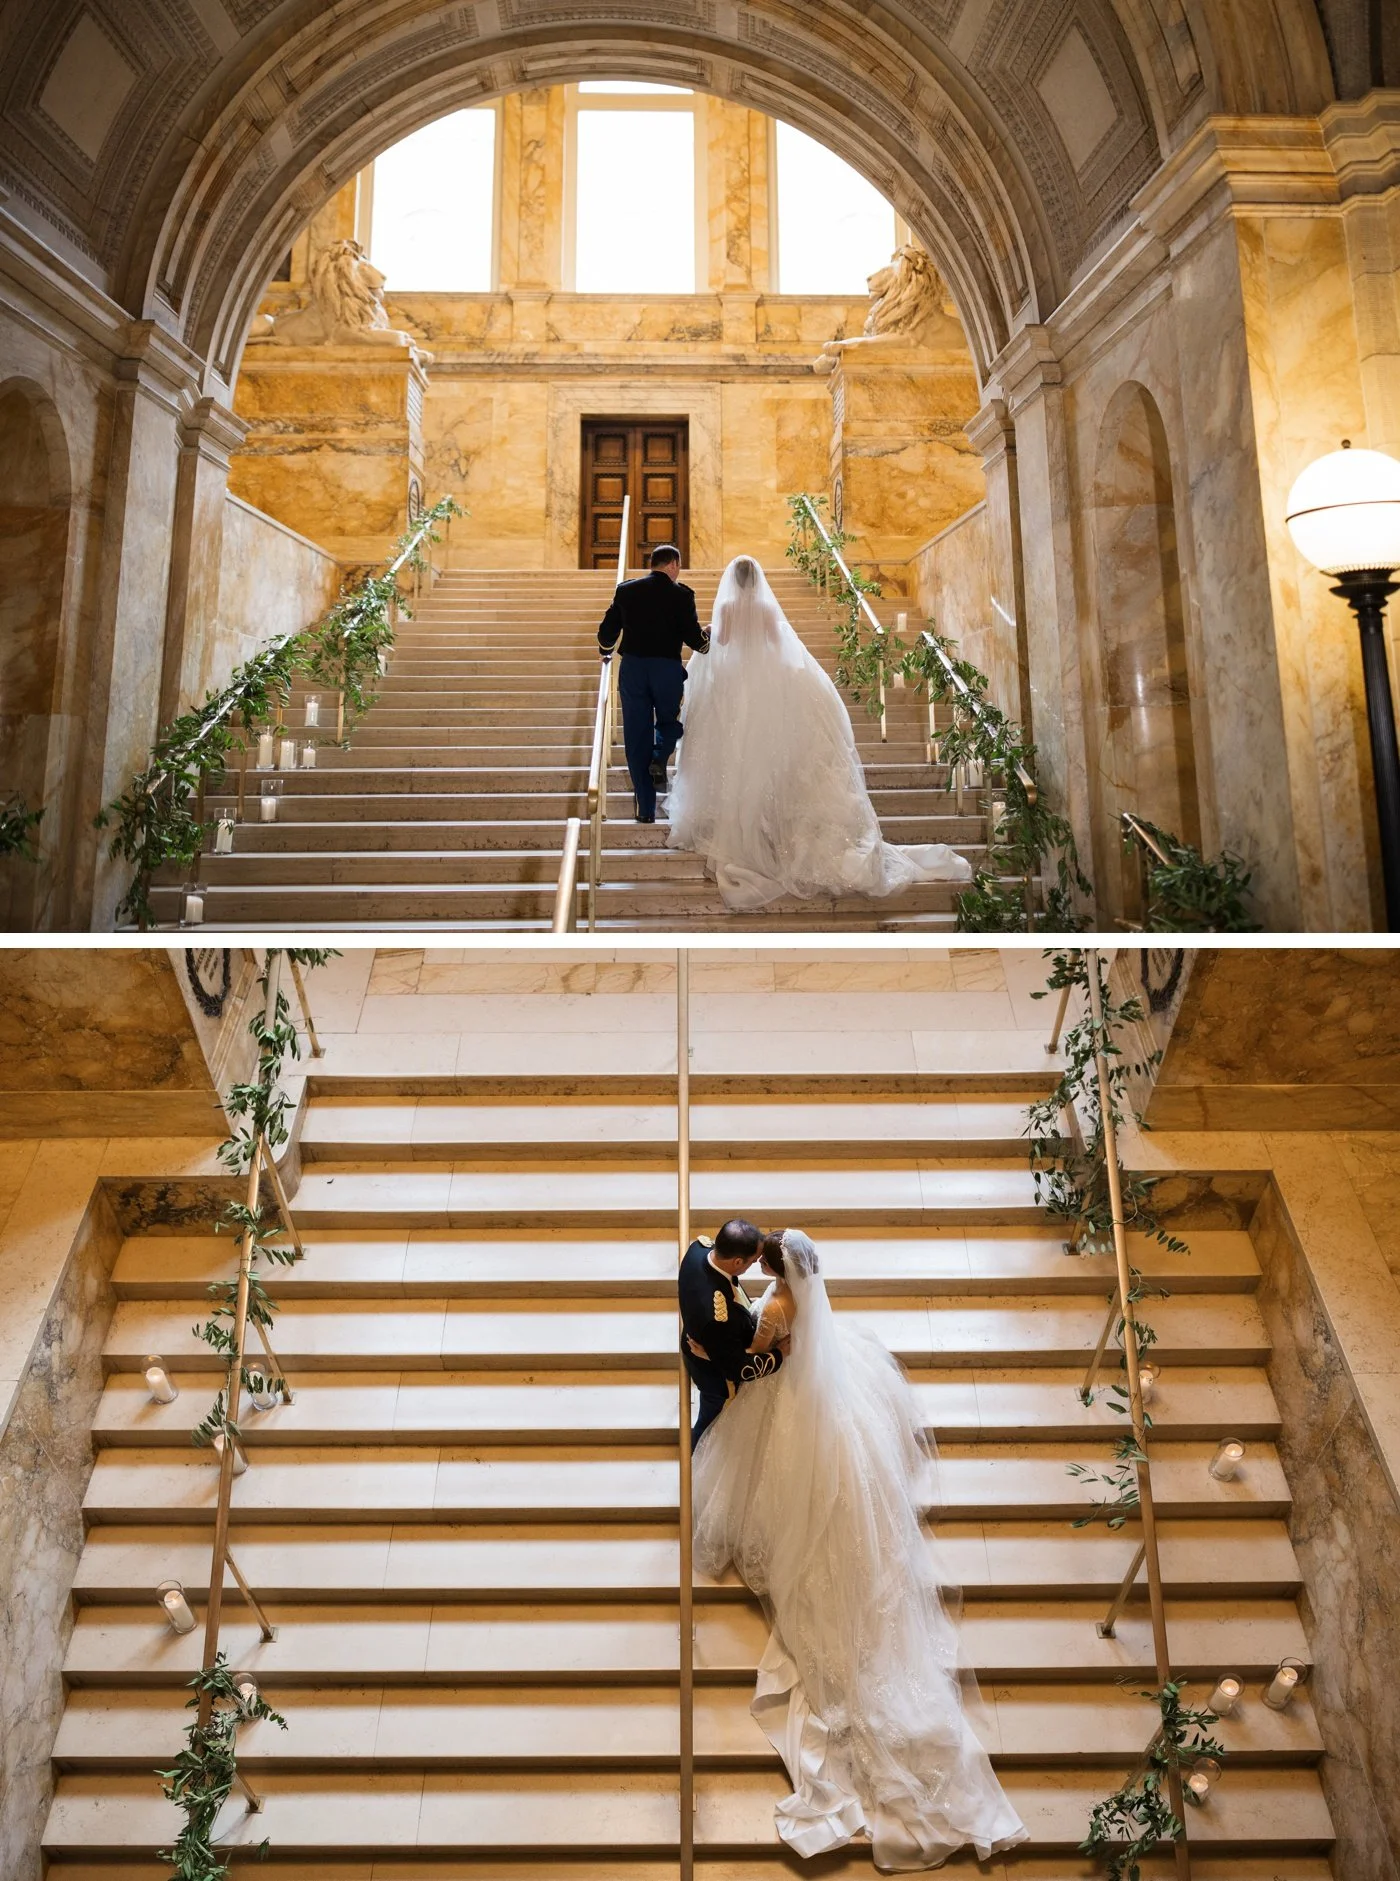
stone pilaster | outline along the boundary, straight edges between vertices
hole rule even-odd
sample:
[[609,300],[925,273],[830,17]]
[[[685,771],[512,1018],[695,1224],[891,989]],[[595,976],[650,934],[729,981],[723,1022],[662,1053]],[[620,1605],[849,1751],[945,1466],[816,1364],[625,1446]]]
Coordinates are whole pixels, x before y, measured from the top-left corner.
[[992,398],[964,426],[970,446],[980,454],[986,483],[986,505],[992,581],[991,604],[995,619],[990,625],[996,637],[1014,640],[1016,670],[1019,676],[1019,697],[1005,702],[1003,707],[1019,720],[1029,737],[1035,736],[1025,612],[1025,587],[1015,429],[1002,399]]
[[211,398],[197,402],[178,425],[178,451],[170,573],[167,599],[159,717],[163,724],[199,700],[211,679],[204,666],[216,633],[225,512],[231,453],[240,447],[248,431],[245,422]]

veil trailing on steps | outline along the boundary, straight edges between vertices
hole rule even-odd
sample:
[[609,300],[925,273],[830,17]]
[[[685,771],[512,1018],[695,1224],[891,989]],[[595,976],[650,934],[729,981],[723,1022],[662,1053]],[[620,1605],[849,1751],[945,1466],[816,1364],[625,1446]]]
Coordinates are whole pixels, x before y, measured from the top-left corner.
[[723,573],[712,614],[710,655],[690,663],[683,737],[669,807],[670,845],[703,855],[728,908],[755,911],[783,897],[887,896],[918,881],[969,881],[972,868],[957,852],[942,844],[897,847],[884,842],[866,785],[849,716],[838,690],[792,628],[756,560],[739,556]]
[[1024,1840],[1026,1834],[964,1714],[956,1631],[941,1594],[946,1582],[920,1518],[934,1465],[912,1389],[895,1359],[874,1336],[836,1321],[810,1239],[789,1229],[781,1236],[785,1271],[795,1304],[788,1358],[772,1378],[744,1386],[703,1437],[695,1455],[694,1524],[697,1565],[717,1576],[731,1563],[765,1604],[773,1631],[759,1669],[753,1714],[785,1762],[794,1790],[777,1808],[778,1833],[801,1856],[837,1849],[868,1828],[876,1866],[887,1872],[931,1868],[971,1843],[981,1858]]

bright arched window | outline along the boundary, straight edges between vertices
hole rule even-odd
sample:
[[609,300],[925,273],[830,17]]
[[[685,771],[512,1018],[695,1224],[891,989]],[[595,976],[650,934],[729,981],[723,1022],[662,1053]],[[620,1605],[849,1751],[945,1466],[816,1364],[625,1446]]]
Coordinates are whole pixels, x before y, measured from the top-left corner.
[[497,110],[492,106],[455,111],[421,128],[382,153],[373,164],[369,249],[372,261],[386,276],[388,291],[485,292],[492,290],[496,180]]
[[581,293],[690,294],[697,291],[696,139],[697,131],[693,94],[683,89],[638,81],[583,81],[571,90],[569,118],[572,130],[566,219],[572,228],[572,288]]
[[894,208],[842,158],[794,127],[779,121],[776,126],[777,291],[786,294],[861,296],[869,275],[888,261],[899,242]]

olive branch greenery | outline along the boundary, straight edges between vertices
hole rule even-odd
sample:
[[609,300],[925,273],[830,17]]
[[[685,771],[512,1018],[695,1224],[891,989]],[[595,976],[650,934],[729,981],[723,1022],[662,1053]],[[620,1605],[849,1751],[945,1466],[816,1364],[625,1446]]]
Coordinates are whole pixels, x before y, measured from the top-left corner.
[[[837,681],[877,712],[882,689],[896,681],[936,703],[954,706],[954,723],[935,736],[936,756],[948,769],[950,791],[955,766],[974,762],[990,784],[993,779],[1005,808],[990,829],[986,859],[971,883],[957,898],[957,927],[963,932],[1028,932],[1038,925],[1059,932],[1076,932],[1085,925],[1080,903],[1092,901],[1093,888],[1081,865],[1070,823],[1046,807],[1035,785],[1036,747],[989,699],[989,680],[930,624],[911,645],[893,631],[863,635],[863,600],[881,595],[880,584],[837,559],[853,539],[826,517],[817,528],[813,520],[829,507],[825,496],[801,494],[788,498],[792,532],[786,556],[835,604],[838,645]],[[1045,909],[1038,916],[1033,905],[1034,883],[1044,877]]]
[[[1249,893],[1252,875],[1242,858],[1227,849],[1209,861],[1196,848],[1139,815],[1133,821],[1155,842],[1166,858],[1165,862],[1145,844],[1139,844],[1143,856],[1146,905],[1143,911],[1145,929],[1159,932],[1259,932],[1259,924],[1250,918]],[[1124,846],[1130,849],[1139,841],[1129,825],[1124,827]]]
[[229,754],[250,748],[258,726],[285,705],[297,676],[302,673],[344,692],[343,743],[374,700],[381,655],[394,645],[394,612],[409,613],[399,587],[398,569],[422,571],[428,567],[424,545],[440,541],[435,525],[465,513],[452,497],[446,497],[419,515],[399,541],[395,571],[369,575],[340,597],[318,623],[267,642],[233,672],[227,684],[163,728],[151,748],[150,762],[94,820],[98,828],[112,830],[108,854],[131,865],[133,879],[117,905],[117,920],[130,917],[143,931],[154,923],[149,890],[156,871],[172,862],[187,870],[198,860],[211,827],[203,802],[206,783],[223,775]]
[[[170,1769],[158,1771],[166,1797],[185,1812],[186,1823],[172,1848],[160,1857],[174,1866],[172,1881],[225,1881],[229,1866],[210,1844],[214,1823],[236,1780],[236,1733],[239,1722],[260,1717],[285,1728],[285,1720],[259,1698],[248,1708],[241,1703],[222,1652],[192,1680],[194,1708],[208,1697],[207,1718],[189,1725],[185,1748]],[[233,1128],[217,1154],[232,1174],[248,1173],[261,1142],[269,1152],[287,1141],[290,1100],[279,1080],[286,1058],[300,1058],[300,1040],[287,997],[278,984],[275,1000],[268,1000],[269,976],[280,951],[299,966],[316,967],[335,956],[336,949],[269,949],[256,984],[260,995],[247,1028],[258,1050],[252,1077],[229,1088],[222,1101]],[[210,1313],[192,1331],[224,1361],[225,1377],[208,1412],[191,1433],[195,1447],[242,1442],[238,1423],[228,1414],[234,1366],[239,1357],[235,1327],[238,1280],[236,1276],[209,1283]],[[259,1259],[287,1268],[301,1257],[280,1239],[282,1226],[276,1210],[233,1200],[223,1210],[215,1229],[250,1241],[247,1321],[269,1331],[277,1305],[256,1268]],[[245,1362],[239,1367],[239,1389],[258,1394],[280,1391],[286,1381]]]
[[[187,1729],[185,1746],[169,1769],[158,1771],[165,1797],[185,1813],[185,1825],[171,1848],[160,1852],[159,1859],[173,1866],[171,1881],[225,1881],[230,1865],[212,1844],[216,1821],[233,1788],[237,1770],[236,1736],[239,1724],[259,1719],[286,1729],[286,1720],[259,1695],[246,1707],[237,1691],[225,1656],[220,1651],[212,1667],[201,1669],[190,1682],[193,1694],[187,1705],[198,1713]],[[199,1711],[203,1700],[209,1700],[207,1721],[200,1722]],[[258,1852],[265,1855],[268,1845],[264,1840]]]
[[31,836],[45,814],[42,809],[30,811],[24,799],[16,794],[0,803],[0,857],[18,855],[31,862],[37,861],[39,855]]
[[[1161,1722],[1139,1765],[1117,1791],[1092,1807],[1089,1829],[1079,1851],[1104,1860],[1110,1881],[1141,1881],[1141,1863],[1162,1841],[1175,1842],[1184,1835],[1184,1824],[1177,1818],[1169,1797],[1170,1781],[1206,1756],[1222,1763],[1227,1755],[1225,1747],[1209,1733],[1218,1716],[1207,1709],[1189,1707],[1182,1703],[1182,1681],[1168,1681],[1157,1691],[1142,1691],[1138,1695],[1157,1705]],[[1183,1795],[1190,1804],[1200,1807],[1191,1790],[1183,1785]]]

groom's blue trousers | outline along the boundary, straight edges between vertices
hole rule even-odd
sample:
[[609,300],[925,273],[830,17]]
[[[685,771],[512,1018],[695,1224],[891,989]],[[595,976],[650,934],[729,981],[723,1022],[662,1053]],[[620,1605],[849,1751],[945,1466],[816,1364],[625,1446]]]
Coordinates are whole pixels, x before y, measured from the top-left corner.
[[621,655],[619,686],[626,760],[641,816],[654,817],[658,793],[649,773],[652,762],[668,760],[683,734],[680,716],[686,672],[680,659]]

